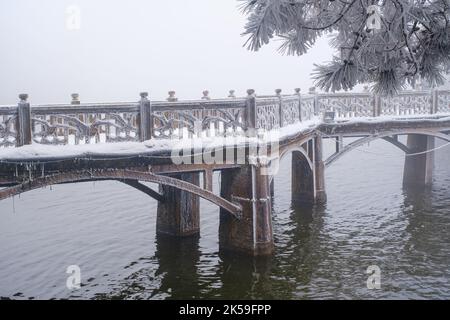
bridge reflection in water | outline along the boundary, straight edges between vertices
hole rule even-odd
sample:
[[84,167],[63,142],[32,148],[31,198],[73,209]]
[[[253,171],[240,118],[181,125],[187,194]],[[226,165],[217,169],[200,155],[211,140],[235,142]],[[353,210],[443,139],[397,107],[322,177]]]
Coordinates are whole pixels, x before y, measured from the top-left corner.
[[[318,94],[313,90],[303,96],[297,88],[294,95],[282,95],[278,89],[275,96],[257,96],[254,90],[248,90],[246,98],[237,98],[232,95],[226,100],[211,100],[205,90],[203,99],[198,101],[177,101],[172,91],[166,102],[150,101],[147,93],[142,93],[138,103],[81,104],[77,94],[72,94],[72,103],[68,105],[31,105],[26,94],[21,95],[18,106],[0,107],[0,187],[0,200],[31,190],[55,184],[103,180],[117,180],[139,190],[158,200],[157,232],[163,236],[181,237],[197,235],[200,231],[199,216],[199,196],[221,207],[219,235],[221,249],[253,255],[269,255],[274,252],[271,195],[274,187],[272,165],[288,154],[292,154],[292,199],[295,204],[326,202],[325,169],[345,154],[373,140],[383,139],[406,152],[404,185],[425,186],[430,185],[432,178],[435,137],[450,143],[450,91],[404,92],[394,97],[381,97],[368,93],[352,94]],[[179,141],[212,140],[221,137],[243,137],[219,148],[234,150],[233,155],[245,154],[243,163],[224,158],[212,163],[174,164],[170,147],[185,145]],[[105,145],[122,145],[133,142],[140,147],[121,154],[102,152]],[[323,155],[323,139],[335,139],[335,153],[326,159]],[[220,196],[212,192],[212,174],[221,171]],[[270,132],[279,132],[279,140],[275,149],[272,141],[265,140]],[[250,153],[255,149],[268,149],[268,154],[263,157]],[[41,145],[58,145],[45,153],[39,153]],[[157,183],[160,190],[153,190],[141,182]],[[406,145],[398,137],[403,135],[408,136]],[[344,144],[351,137],[352,143]]]

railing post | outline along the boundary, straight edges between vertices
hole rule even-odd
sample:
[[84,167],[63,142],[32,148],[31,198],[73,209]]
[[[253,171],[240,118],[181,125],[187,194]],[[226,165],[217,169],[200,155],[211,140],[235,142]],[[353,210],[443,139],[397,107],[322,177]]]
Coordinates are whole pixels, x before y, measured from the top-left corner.
[[317,117],[318,116],[320,112],[319,108],[318,97],[316,92],[316,88],[315,87],[311,87],[309,90],[309,94],[312,95],[314,95],[314,113]]
[[153,132],[152,109],[150,100],[148,98],[148,94],[149,93],[145,92],[140,93],[141,98],[139,106],[139,138],[142,143],[142,141],[151,140]]
[[283,99],[281,93],[282,93],[282,89],[276,89],[275,91],[277,98],[278,96],[279,102],[279,123],[281,129],[284,125],[283,112]]
[[299,88],[295,88],[295,94],[298,95],[298,100],[299,106],[298,104],[299,110],[299,121],[302,122],[302,113],[301,96],[301,89]]
[[168,102],[177,102],[178,100],[179,99],[175,97],[176,93],[175,91],[170,91],[168,92],[169,96],[167,99]]
[[204,100],[211,100],[210,95],[209,97],[209,92],[210,91],[206,90],[202,92],[203,96],[201,99]]
[[[79,144],[79,137],[77,134],[76,130],[71,129],[67,129],[65,135],[66,133],[66,141],[68,141],[69,135],[73,135],[74,137],[74,144],[77,145]],[[78,93],[72,93],[71,96],[71,105],[76,106],[81,104],[80,97]],[[77,117],[80,121],[84,122],[84,116],[82,115],[78,115]],[[64,124],[68,124],[68,120],[64,120]]]
[[373,97],[373,104],[374,102],[373,109],[373,116],[376,117],[380,116],[381,114],[381,96],[377,94],[374,94]]
[[250,135],[254,135],[256,127],[256,101],[255,90],[253,89],[248,89],[247,92],[248,96],[247,97],[246,103],[245,120],[246,125],[248,134]]
[[439,94],[438,90],[434,89],[431,93],[432,94],[431,105],[430,113],[433,114],[437,113],[438,111],[438,94]]
[[20,101],[18,104],[17,132],[16,146],[18,147],[32,144],[32,130],[31,125],[32,121],[31,118],[31,108],[29,103],[27,100],[28,98],[28,94],[19,94]]
[[229,90],[229,93],[228,98],[236,98],[235,91],[236,90]]
[[80,105],[81,103],[79,98],[79,94],[78,93],[75,93],[71,94],[72,99],[71,102],[72,105]]
[[[205,129],[206,129],[206,134],[207,138],[212,136],[212,131],[217,135],[218,133],[218,122],[216,121],[210,121]],[[202,116],[201,119],[205,119],[206,117],[211,116],[216,117],[217,115],[217,111],[215,110],[203,110]],[[206,101],[210,101],[211,97],[209,96],[210,92],[208,90],[204,90],[202,93],[203,95],[201,99],[201,100]],[[203,131],[203,126],[203,122],[200,126],[201,126]],[[213,125],[215,130],[211,130]]]

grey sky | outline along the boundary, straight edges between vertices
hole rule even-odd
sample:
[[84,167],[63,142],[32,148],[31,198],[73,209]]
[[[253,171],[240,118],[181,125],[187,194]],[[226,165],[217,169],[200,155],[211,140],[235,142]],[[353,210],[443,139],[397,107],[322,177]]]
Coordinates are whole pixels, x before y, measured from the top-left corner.
[[[210,90],[212,97],[225,97],[229,89],[236,89],[238,95],[244,95],[246,88],[255,88],[259,94],[271,94],[275,88],[283,88],[285,92],[292,92],[294,87],[301,87],[304,92],[312,85],[310,74],[314,64],[331,59],[331,52],[324,38],[306,55],[301,57],[281,56],[276,50],[279,44],[275,42],[256,53],[247,51],[243,46],[245,38],[241,37],[245,20],[238,9],[238,0],[173,0],[169,1],[143,0],[1,0],[0,5],[0,37],[1,41],[0,62],[0,104],[16,104],[18,93],[29,92],[32,103],[59,102],[68,102],[70,93],[79,91],[82,101],[99,101],[136,100],[140,91],[149,91],[152,99],[163,99],[167,97],[167,91],[173,89],[181,99],[199,98],[204,89]],[[81,29],[76,31],[66,29],[66,10],[69,5],[77,5],[81,10]]]

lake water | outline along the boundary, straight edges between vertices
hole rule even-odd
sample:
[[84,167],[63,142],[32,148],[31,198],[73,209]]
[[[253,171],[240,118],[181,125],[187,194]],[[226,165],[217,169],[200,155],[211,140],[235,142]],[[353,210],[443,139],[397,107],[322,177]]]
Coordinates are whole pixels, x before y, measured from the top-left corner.
[[[156,201],[141,193],[117,182],[103,182],[56,186],[31,192],[0,202],[0,297],[19,299],[76,298],[89,299],[142,299],[213,298],[236,299],[244,298],[293,299],[352,299],[385,298],[450,299],[450,147],[437,151],[434,182],[431,190],[418,191],[404,190],[402,186],[404,155],[397,148],[380,141],[349,153],[326,171],[328,203],[322,207],[292,209],[290,195],[290,158],[284,159],[275,181],[273,221],[276,251],[272,257],[257,259],[224,255],[218,252],[219,209],[205,201],[201,202],[201,237],[167,241],[156,236]],[[72,291],[66,288],[67,268],[70,264],[81,267],[82,288]],[[381,270],[381,290],[367,290],[367,267],[377,265]],[[216,174],[215,191],[220,177]]]

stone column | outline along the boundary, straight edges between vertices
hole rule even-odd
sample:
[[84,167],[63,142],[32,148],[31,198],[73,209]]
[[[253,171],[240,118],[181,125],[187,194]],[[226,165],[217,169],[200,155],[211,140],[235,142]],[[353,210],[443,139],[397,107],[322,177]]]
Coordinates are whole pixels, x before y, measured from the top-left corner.
[[[157,216],[157,233],[180,237],[189,236],[199,234],[200,230],[200,210],[199,206],[200,204],[199,197],[193,194],[178,189],[173,187],[161,185],[160,188],[160,192],[163,196],[165,201],[158,203]],[[189,182],[198,186],[200,185],[200,173],[183,173],[172,176],[174,177]]]
[[227,212],[221,209],[220,214],[219,241],[221,250],[239,252],[255,256],[266,255],[272,254],[274,249],[272,227],[271,206],[269,180],[269,176],[264,174],[264,168],[247,165],[237,169],[231,169],[222,171],[221,185],[221,196],[229,200],[239,202],[242,206],[242,219],[237,219]]
[[28,94],[19,94],[20,101],[18,104],[16,126],[17,135],[16,142],[16,146],[19,147],[32,144],[32,139],[33,135],[32,130],[32,124],[31,109],[30,104],[27,100],[28,98]]
[[[432,185],[432,176],[434,164],[434,152],[429,152],[418,155],[410,156],[406,156],[405,161],[403,183],[404,186],[421,187]],[[409,134],[407,140],[407,147],[410,149],[411,153],[421,153],[435,148],[435,138],[430,136],[415,134]]]
[[327,198],[325,184],[325,166],[323,160],[323,141],[321,136],[317,136],[314,140],[314,156],[315,178],[315,202],[321,204],[326,202]]
[[309,164],[308,160],[302,152],[298,151],[294,151],[292,154],[291,191],[293,204],[301,204],[314,203],[315,198],[314,185],[314,173]]

